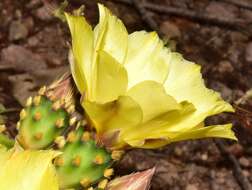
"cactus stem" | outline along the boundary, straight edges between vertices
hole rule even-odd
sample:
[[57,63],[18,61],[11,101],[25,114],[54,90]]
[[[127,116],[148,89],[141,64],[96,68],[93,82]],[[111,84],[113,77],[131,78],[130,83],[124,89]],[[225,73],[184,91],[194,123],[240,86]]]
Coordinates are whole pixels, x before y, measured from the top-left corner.
[[32,104],[32,102],[33,100],[31,96],[27,99],[26,103],[26,107],[30,107]]
[[74,125],[77,120],[77,118],[76,117],[72,117],[69,121],[69,125],[72,126]]
[[56,138],[54,142],[57,144],[58,148],[60,148],[60,149],[64,147],[66,142],[64,136],[60,136],[56,137]]
[[81,185],[85,188],[89,186],[90,184],[91,183],[89,178],[83,178],[80,182]]
[[102,180],[100,183],[99,181],[98,188],[101,189],[105,189],[108,183],[108,181],[109,180],[106,179]]
[[20,120],[26,119],[25,118],[27,114],[25,110],[26,109],[22,109],[20,113]]
[[96,156],[93,162],[98,165],[100,165],[104,163],[104,160],[102,156],[100,155],[96,155]]
[[40,104],[41,100],[41,96],[35,96],[33,102],[35,106],[38,106]]
[[4,132],[6,130],[6,126],[3,124],[1,124],[0,127],[0,133]]
[[91,136],[92,135],[88,132],[84,132],[81,138],[82,142],[86,142],[90,140]]
[[79,167],[81,163],[81,158],[78,154],[73,160],[72,163],[74,166]]
[[42,117],[40,112],[36,112],[33,117],[35,121],[37,121],[41,120],[41,116]]
[[121,159],[121,158],[124,153],[124,151],[116,150],[114,152],[113,150],[111,156],[113,160],[117,161]]
[[108,178],[112,176],[114,172],[115,171],[111,168],[109,168],[105,170],[104,173],[104,177]]
[[53,103],[52,108],[54,111],[58,111],[56,110],[60,109],[61,105],[61,102],[59,101],[57,101]]
[[64,119],[62,118],[60,118],[56,120],[55,125],[57,128],[60,128],[64,126]]
[[39,132],[34,135],[34,136],[36,140],[41,140],[43,136],[43,133],[41,132]]
[[72,131],[68,134],[67,139],[67,141],[70,142],[74,142],[77,138],[76,134]]
[[38,92],[39,95],[45,95],[46,90],[46,86],[44,86],[40,88]]
[[63,166],[64,164],[64,159],[62,157],[58,157],[54,160],[54,164],[57,166]]

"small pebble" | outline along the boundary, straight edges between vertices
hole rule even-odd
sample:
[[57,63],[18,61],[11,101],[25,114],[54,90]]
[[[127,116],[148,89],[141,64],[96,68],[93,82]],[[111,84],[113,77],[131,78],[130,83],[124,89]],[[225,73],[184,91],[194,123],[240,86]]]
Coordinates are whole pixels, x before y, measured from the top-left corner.
[[247,158],[243,157],[242,156],[239,160],[240,165],[243,167],[249,167],[250,166],[250,162]]
[[11,22],[9,30],[9,39],[10,41],[14,41],[24,39],[28,36],[28,30],[24,24],[19,21],[14,21],[12,22]]
[[252,62],[252,42],[250,42],[249,44],[248,42],[245,52],[245,60],[248,62]]
[[166,39],[171,39],[180,38],[181,36],[181,32],[177,26],[177,25],[169,21],[166,21],[161,24],[160,29],[161,33],[163,33],[164,34]]
[[190,184],[186,186],[186,190],[198,190],[197,186],[193,184]]

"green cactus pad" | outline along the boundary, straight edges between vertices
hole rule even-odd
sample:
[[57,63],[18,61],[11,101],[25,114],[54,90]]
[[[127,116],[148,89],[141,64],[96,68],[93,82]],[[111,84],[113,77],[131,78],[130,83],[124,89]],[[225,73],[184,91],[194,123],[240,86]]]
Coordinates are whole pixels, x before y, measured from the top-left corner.
[[61,188],[76,188],[83,187],[87,188],[103,179],[104,171],[111,166],[112,162],[111,154],[104,149],[106,148],[98,147],[95,142],[92,138],[87,138],[83,140],[84,133],[89,133],[84,131],[81,127],[74,132],[72,132],[71,137],[67,139],[67,143],[65,145],[61,150],[64,153],[57,158],[56,157],[55,164],[56,166]]
[[40,96],[40,99],[38,103],[32,104],[23,109],[20,114],[19,128],[19,132],[17,138],[21,146],[26,149],[42,149],[46,148],[52,144],[57,136],[58,136],[68,127],[69,123],[69,115],[61,106],[58,110],[53,109],[53,102],[45,96]]

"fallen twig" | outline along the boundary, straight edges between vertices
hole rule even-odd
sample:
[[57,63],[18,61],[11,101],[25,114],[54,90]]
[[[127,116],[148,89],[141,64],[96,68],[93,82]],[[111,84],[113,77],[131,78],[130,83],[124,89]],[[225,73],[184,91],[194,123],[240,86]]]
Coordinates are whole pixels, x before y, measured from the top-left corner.
[[7,65],[1,65],[1,62],[0,64],[0,72],[3,72],[1,71],[5,72],[9,70],[12,70],[13,68],[13,66]]
[[221,0],[224,2],[229,3],[244,9],[252,10],[252,4],[248,2],[241,0]]
[[20,112],[20,108],[10,108],[8,109],[7,109],[1,112],[1,114],[7,114],[15,112],[13,113],[17,112]]
[[188,18],[201,22],[210,23],[212,24],[224,26],[232,28],[240,29],[245,26],[246,21],[245,23],[243,20],[237,19],[233,19],[231,20],[227,18],[221,18],[211,15],[201,12],[192,11],[187,9],[181,8],[172,7],[156,5],[151,3],[147,3],[144,5],[147,9],[151,9],[150,10],[162,13],[166,13],[172,15],[184,17]]
[[151,29],[158,32],[160,36],[159,28],[158,30],[158,25],[147,10],[146,11],[145,5],[144,7],[145,1],[143,0],[132,0],[133,4],[137,10],[138,10],[142,17],[144,21],[148,24]]
[[252,89],[249,89],[242,97],[235,101],[236,106],[237,105],[242,104],[249,100],[250,99],[252,99]]
[[214,141],[217,146],[222,154],[227,157],[230,162],[232,163],[233,167],[233,172],[236,179],[242,189],[243,190],[251,190],[252,188],[252,187],[246,176],[243,175],[242,170],[239,163],[235,157],[235,156],[230,153],[226,150],[224,141],[220,139],[215,139]]
[[[152,11],[160,13],[182,17],[193,20],[199,22],[203,24],[210,24],[218,26],[226,27],[230,29],[235,30],[247,31],[248,34],[251,29],[249,27],[252,23],[250,22],[245,21],[241,19],[229,19],[224,17],[222,18],[207,14],[204,12],[198,12],[182,8],[173,7],[167,6],[157,5],[153,3],[142,3],[141,7],[145,8]],[[127,5],[132,5],[134,0],[110,0],[112,1],[116,1],[122,3],[129,4]]]
[[[130,5],[130,4],[133,4],[132,0],[114,0],[114,1],[120,2],[121,3],[129,4]],[[113,0],[112,0],[113,1]]]

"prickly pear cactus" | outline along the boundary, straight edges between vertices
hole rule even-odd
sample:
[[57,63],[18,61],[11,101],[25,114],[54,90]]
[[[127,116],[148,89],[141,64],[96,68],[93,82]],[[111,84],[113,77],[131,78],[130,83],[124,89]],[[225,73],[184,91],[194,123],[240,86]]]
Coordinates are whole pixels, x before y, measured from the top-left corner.
[[20,113],[20,120],[17,125],[18,130],[18,134],[17,139],[21,146],[26,149],[44,149],[48,147],[53,144],[56,138],[66,131],[68,127],[74,124],[76,119],[70,115],[74,112],[74,108],[71,103],[70,98],[64,98],[70,96],[65,96],[58,92],[62,92],[61,83],[65,84],[65,81],[57,82],[57,85],[53,84],[50,88],[42,87],[39,91],[39,95],[32,98],[28,98],[26,106]]
[[75,114],[73,92],[68,78],[64,80],[64,78],[50,85],[48,88],[44,87],[39,90],[38,95],[32,98],[28,98],[25,108],[20,113],[20,120],[17,125],[18,131],[17,139],[20,145],[25,149],[44,149],[53,148],[61,151],[63,153],[54,160],[58,176],[61,189],[85,189],[89,190],[100,189],[105,189],[109,179],[113,174],[112,166],[115,161],[119,160],[123,152],[121,151],[110,151],[100,144],[95,136],[95,132],[84,126],[88,123],[84,121],[77,121]]
[[61,188],[76,188],[80,187],[89,188],[93,185],[99,183],[98,185],[101,189],[105,188],[107,180],[113,173],[113,169],[109,168],[111,165],[113,160],[110,153],[103,147],[99,147],[96,143],[93,137],[93,134],[87,131],[85,131],[83,127],[79,127],[76,131],[71,131],[68,135],[66,139],[66,143],[60,150],[64,153],[55,159],[55,163],[59,177],[60,185]]

